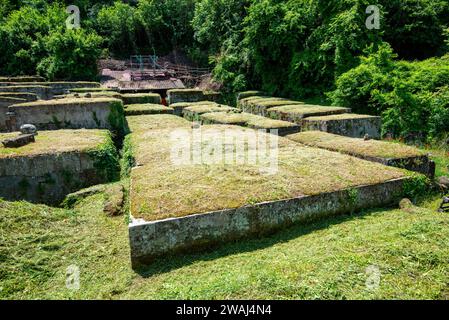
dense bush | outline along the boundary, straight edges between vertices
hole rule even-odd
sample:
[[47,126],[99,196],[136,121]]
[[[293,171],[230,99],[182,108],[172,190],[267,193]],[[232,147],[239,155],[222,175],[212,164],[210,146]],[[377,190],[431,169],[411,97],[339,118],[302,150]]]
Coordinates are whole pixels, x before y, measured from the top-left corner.
[[96,24],[100,35],[106,39],[109,51],[112,52],[117,56],[129,56],[130,54],[138,52],[136,39],[137,31],[139,28],[139,20],[137,17],[135,8],[127,4],[118,1],[112,6],[104,7],[98,12]]
[[384,41],[388,42],[399,55],[400,59],[423,59],[444,53],[444,29],[449,25],[449,4],[447,0],[389,0],[387,1],[380,1],[383,3],[385,15],[384,24]]
[[37,67],[38,74],[43,75],[50,80],[58,79],[61,80],[87,80],[96,78],[98,72],[96,63],[100,55],[101,51],[102,38],[94,33],[88,33],[82,29],[66,30],[55,31],[43,38],[44,46],[47,53],[47,57],[41,60]]
[[67,18],[65,7],[58,4],[49,5],[35,1],[40,6],[23,6],[18,10],[12,12],[0,26],[0,42],[4,45],[0,46],[0,73],[8,75],[33,74],[40,74],[53,79],[82,79],[87,80],[96,78],[97,73],[96,66],[96,61],[99,57],[101,49],[101,40],[94,32],[81,30],[75,32],[67,31],[65,22]]
[[360,65],[341,75],[336,82],[336,90],[329,94],[334,104],[349,107],[357,112],[382,115],[384,120],[383,127],[383,134],[389,133],[396,137],[405,137],[422,140],[442,137],[449,132],[449,55],[439,58],[433,58],[419,62],[398,61],[390,46],[386,44],[362,59]]
[[[420,59],[441,54],[445,51],[444,32],[449,20],[447,0],[380,0],[377,4],[381,11],[381,30],[368,30],[364,24],[367,18],[366,9],[372,2],[365,0],[319,0],[301,1],[297,0],[223,1],[200,0],[196,7],[193,23],[196,39],[207,44],[216,51],[216,75],[230,84],[235,83],[242,84],[235,79],[244,79],[248,86],[258,86],[272,93],[302,98],[319,94],[333,87],[336,77],[356,66],[358,61],[355,57],[360,54],[370,45],[378,45],[387,40],[403,59]],[[233,56],[230,62],[227,57],[229,54]],[[236,27],[227,28],[230,23]]]
[[148,42],[148,48],[153,49],[156,54],[166,53],[173,49],[185,49],[193,44],[193,30],[191,24],[194,13],[195,0],[140,0],[137,7],[137,11],[140,20],[144,28],[144,33],[142,36],[146,35]]

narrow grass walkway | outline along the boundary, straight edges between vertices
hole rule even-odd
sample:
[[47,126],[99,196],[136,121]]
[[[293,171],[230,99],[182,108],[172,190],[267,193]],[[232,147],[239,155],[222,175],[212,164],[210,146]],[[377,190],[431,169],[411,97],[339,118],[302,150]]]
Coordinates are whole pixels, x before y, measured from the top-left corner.
[[[328,220],[305,226],[297,226],[268,237],[231,243],[205,253],[161,259],[148,268],[137,273],[130,268],[130,264],[126,222],[124,217],[108,218],[102,212],[103,195],[96,195],[82,202],[73,210],[57,209],[25,203],[0,202],[0,299],[224,299],[449,299],[449,215],[435,212],[437,201],[426,204],[429,209],[417,208],[406,210],[378,210]],[[80,290],[74,291],[66,289],[66,270],[71,264],[80,267]],[[372,277],[372,269],[380,271],[380,283],[377,289],[365,285]]]

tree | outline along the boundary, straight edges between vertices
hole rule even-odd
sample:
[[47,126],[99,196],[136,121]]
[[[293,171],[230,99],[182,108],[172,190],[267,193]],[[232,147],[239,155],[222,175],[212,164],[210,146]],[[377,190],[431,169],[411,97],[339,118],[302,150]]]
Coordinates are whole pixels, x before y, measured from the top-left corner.
[[103,7],[98,13],[96,24],[100,35],[104,37],[106,40],[109,51],[120,57],[128,56],[132,53],[138,52],[136,40],[137,32],[139,28],[139,20],[136,15],[136,9],[130,5],[117,1],[113,6]]
[[37,68],[38,73],[49,79],[68,80],[92,80],[97,78],[98,69],[96,65],[101,53],[102,38],[94,33],[85,31],[82,29],[75,29],[71,30],[65,29],[60,29],[52,32],[43,39],[45,44],[45,49],[47,53],[47,57],[40,61]]

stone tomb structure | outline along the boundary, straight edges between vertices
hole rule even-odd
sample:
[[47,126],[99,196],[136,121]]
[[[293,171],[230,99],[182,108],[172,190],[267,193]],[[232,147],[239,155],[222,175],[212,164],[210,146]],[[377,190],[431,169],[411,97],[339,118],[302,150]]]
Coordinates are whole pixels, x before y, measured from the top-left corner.
[[258,91],[250,92],[240,94],[241,99],[238,102],[238,107],[244,112],[250,113],[274,119],[292,122],[300,126],[301,131],[317,130],[350,137],[357,138],[368,136],[375,139],[380,139],[381,131],[381,118],[375,116],[352,114],[349,108],[305,104],[304,102],[288,100],[288,99],[257,95],[251,95],[259,93]]
[[120,131],[124,123],[124,114],[122,101],[114,98],[67,98],[69,99],[46,100],[17,104],[8,107],[7,126],[10,131],[15,131],[25,124],[33,124],[40,130],[75,129],[108,129],[116,131]]
[[[347,155],[302,145],[285,138],[264,134],[266,139],[278,139],[278,150],[279,167],[274,175],[266,174],[263,164],[236,164],[221,162],[200,164],[189,161],[174,163],[172,157],[173,130],[183,130],[186,136],[181,141],[194,141],[192,137],[199,134],[192,127],[190,122],[172,115],[147,115],[127,118],[131,132],[127,146],[135,159],[135,167],[131,170],[130,205],[132,218],[129,229],[132,262],[134,267],[150,262],[156,257],[244,237],[263,234],[302,221],[351,212],[367,208],[392,204],[403,195],[405,181],[409,178],[404,171]],[[236,135],[253,137],[255,130],[225,125],[206,125],[201,128],[201,143],[205,148],[227,131]],[[211,136],[202,136],[208,130],[215,133]],[[254,144],[249,143],[244,146],[247,152]],[[224,156],[232,148],[224,148]]]
[[[40,131],[35,137],[35,142],[16,148],[8,148],[0,144],[0,197],[10,201],[23,200],[33,202],[59,205],[66,195],[83,188],[98,184],[106,183],[117,178],[119,170],[118,159],[115,147],[108,130],[60,130],[58,131]],[[0,141],[17,136],[18,132],[11,133],[0,133]],[[110,169],[116,167],[116,171]]]
[[426,153],[416,148],[397,143],[384,141],[370,140],[350,138],[319,131],[308,131],[290,135],[287,138],[307,146],[324,149],[354,156],[366,160],[380,163],[389,166],[397,167],[424,174],[431,178],[435,177],[435,164]]

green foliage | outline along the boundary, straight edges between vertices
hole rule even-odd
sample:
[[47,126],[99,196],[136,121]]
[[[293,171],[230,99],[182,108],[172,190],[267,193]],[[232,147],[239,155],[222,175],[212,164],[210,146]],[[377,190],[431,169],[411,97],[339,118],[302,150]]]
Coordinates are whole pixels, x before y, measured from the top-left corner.
[[423,197],[429,193],[430,180],[425,176],[420,174],[414,173],[410,173],[408,179],[404,183],[403,190],[404,196],[409,198],[415,200],[419,197]]
[[136,39],[139,23],[135,8],[118,0],[113,6],[103,7],[98,13],[96,22],[98,26],[99,34],[107,40],[107,44],[109,51],[119,56],[126,56],[137,52],[137,46]]
[[131,140],[131,135],[127,135],[124,140],[122,155],[121,162],[121,174],[122,178],[130,177],[129,176],[131,170],[135,165],[135,161]]
[[122,137],[127,133],[127,129],[124,109],[122,103],[120,102],[114,102],[110,104],[110,112],[108,117],[108,121],[110,126],[114,133],[117,137]]
[[159,54],[165,52],[178,48],[184,48],[191,45],[193,37],[193,30],[190,23],[193,18],[194,10],[195,0],[140,0],[137,7],[137,13],[144,30],[148,43],[146,48],[151,49]]
[[101,39],[94,32],[85,30],[65,30],[65,23],[67,15],[64,7],[59,4],[49,4],[37,1],[33,5],[21,6],[19,10],[13,11],[0,26],[0,40],[3,44],[0,48],[0,73],[10,75],[33,74],[39,73],[50,79],[67,80],[86,80],[95,79],[97,72],[96,63],[101,51]]
[[107,138],[105,143],[95,149],[89,150],[88,154],[94,161],[94,166],[97,171],[103,176],[106,181],[110,182],[119,180],[120,176],[120,170],[119,159],[118,155],[117,150],[114,145],[111,135],[108,132]]
[[407,59],[425,59],[440,54],[444,52],[444,29],[449,25],[449,3],[445,0],[390,0],[386,1],[381,1],[384,7],[385,17],[384,35],[383,39],[391,45],[394,51],[398,53],[400,58]]
[[195,39],[212,51],[216,67],[214,73],[216,80],[224,83],[225,88],[260,87],[272,94],[304,98],[310,96],[320,95],[334,86],[334,79],[359,64],[357,57],[369,46],[377,47],[384,41],[389,41],[401,58],[420,59],[439,54],[445,51],[445,30],[448,24],[448,1],[420,0],[395,1],[385,0],[377,2],[381,12],[381,30],[368,30],[364,24],[367,18],[366,7],[372,3],[367,0],[314,0],[300,1],[294,0],[282,1],[274,0],[252,1],[220,1],[202,0],[197,4],[194,18],[192,23],[195,31]]
[[91,80],[96,78],[97,74],[96,62],[101,53],[101,45],[102,39],[94,33],[90,33],[81,29],[75,29],[73,30],[61,30],[53,32],[44,39],[47,57],[41,60],[37,67],[38,73],[51,80],[55,79],[66,80]]
[[389,45],[383,44],[378,50],[373,52],[366,57],[362,57],[360,65],[339,77],[336,82],[336,90],[329,94],[334,104],[352,108],[354,112],[383,115],[383,132],[391,134],[395,137],[405,137],[422,140],[424,138],[430,139],[444,137],[449,131],[449,107],[449,56],[434,58],[418,62],[397,61],[394,53]]

